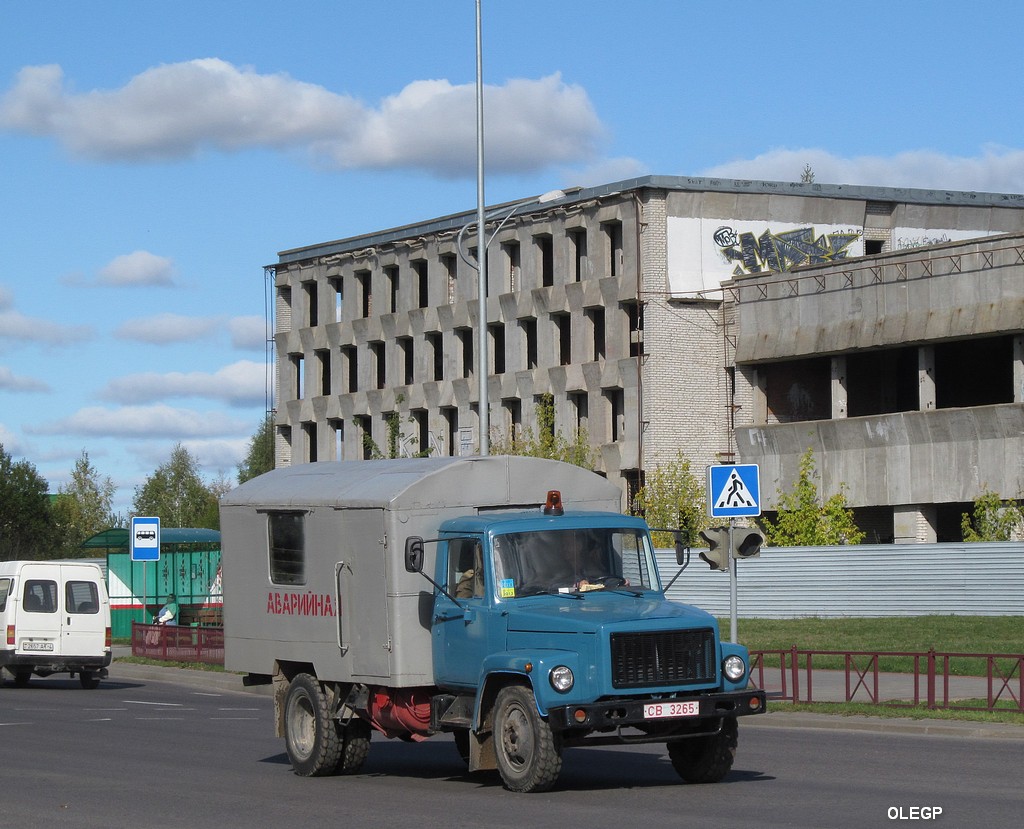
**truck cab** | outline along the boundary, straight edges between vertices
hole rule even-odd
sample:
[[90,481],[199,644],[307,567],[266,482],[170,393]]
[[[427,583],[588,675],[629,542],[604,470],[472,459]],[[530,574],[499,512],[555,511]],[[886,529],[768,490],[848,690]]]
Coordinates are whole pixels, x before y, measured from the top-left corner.
[[[562,747],[631,742],[666,742],[676,769],[684,778],[704,782],[720,779],[730,770],[735,747],[736,717],[764,711],[764,693],[747,690],[747,650],[721,641],[716,619],[699,609],[667,601],[662,591],[649,531],[643,519],[607,512],[564,513],[559,492],[550,492],[543,510],[454,519],[443,523],[438,539],[431,634],[434,676],[439,689],[433,727],[455,731],[471,769],[485,768],[492,757],[508,787],[529,792],[549,787],[558,775]],[[409,568],[417,569],[416,552],[422,539],[410,539]]]

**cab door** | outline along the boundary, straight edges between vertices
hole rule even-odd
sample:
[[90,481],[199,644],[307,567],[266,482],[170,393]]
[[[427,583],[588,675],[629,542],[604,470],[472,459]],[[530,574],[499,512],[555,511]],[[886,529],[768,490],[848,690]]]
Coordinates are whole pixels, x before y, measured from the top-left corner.
[[482,556],[481,540],[473,538],[457,538],[439,544],[438,557],[444,563],[445,583],[448,592],[455,600],[442,593],[436,594],[432,622],[432,641],[435,681],[443,687],[475,688],[478,684],[483,660],[495,648],[494,631],[491,631],[486,568]]
[[62,624],[61,617],[60,564],[26,564],[21,568],[19,584],[16,589],[19,603],[16,622],[16,648],[18,653],[46,658],[58,656],[62,653]]
[[62,590],[61,618],[62,628],[62,653],[67,656],[96,656],[104,652],[109,604],[105,588],[98,575],[84,568],[63,566],[61,570]]

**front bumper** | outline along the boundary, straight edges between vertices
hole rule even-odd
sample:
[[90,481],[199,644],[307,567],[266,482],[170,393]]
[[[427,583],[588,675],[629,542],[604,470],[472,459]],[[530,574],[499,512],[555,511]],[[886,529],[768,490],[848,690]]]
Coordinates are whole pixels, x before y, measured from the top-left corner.
[[[700,729],[706,728],[709,720],[758,714],[763,713],[766,707],[766,693],[759,688],[737,692],[728,692],[666,698],[612,698],[589,703],[550,708],[548,712],[549,722],[555,730],[583,729],[589,731],[605,731],[624,728],[639,728],[657,730],[684,730],[691,724],[699,724]],[[699,712],[685,716],[654,718],[645,717],[645,706],[654,703],[684,703],[699,702]]]

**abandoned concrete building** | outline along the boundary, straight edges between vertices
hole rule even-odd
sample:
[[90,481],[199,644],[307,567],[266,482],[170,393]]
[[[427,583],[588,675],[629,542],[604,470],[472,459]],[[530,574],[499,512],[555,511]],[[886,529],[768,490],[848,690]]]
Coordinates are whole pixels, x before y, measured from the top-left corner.
[[706,465],[729,461],[760,464],[762,508],[770,512],[796,479],[799,456],[812,448],[825,497],[842,488],[870,542],[958,540],[960,514],[985,490],[1013,500],[1024,496],[1024,196],[831,185],[652,176],[493,207],[487,211],[486,366],[479,365],[476,252],[459,234],[476,219],[470,212],[283,252],[266,270],[275,295],[276,464],[363,458],[373,451],[457,455],[479,452],[479,371],[485,371],[491,442],[537,428],[538,405],[553,405],[557,433],[588,436],[597,470],[622,486],[625,508],[649,470],[682,454],[699,476]]

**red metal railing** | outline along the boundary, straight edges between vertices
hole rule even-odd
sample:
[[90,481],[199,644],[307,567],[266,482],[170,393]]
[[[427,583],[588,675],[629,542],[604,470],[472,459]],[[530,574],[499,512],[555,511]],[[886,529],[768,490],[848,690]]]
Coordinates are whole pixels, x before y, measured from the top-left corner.
[[164,661],[181,662],[194,662],[219,665],[224,664],[224,633],[222,627],[199,626],[151,625],[133,622],[131,636],[132,655]]
[[[789,650],[767,651],[751,651],[751,677],[754,685],[767,691],[771,699],[795,702],[849,702],[904,707],[925,705],[928,709],[1024,711],[1024,654],[939,653],[933,650],[925,652],[865,652],[800,650],[794,647]],[[879,660],[891,656],[912,662],[913,672],[880,671]],[[843,668],[815,668],[815,657],[829,657],[833,663],[841,657]],[[984,665],[983,675],[963,675],[967,660]]]

